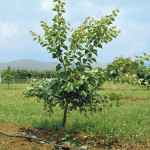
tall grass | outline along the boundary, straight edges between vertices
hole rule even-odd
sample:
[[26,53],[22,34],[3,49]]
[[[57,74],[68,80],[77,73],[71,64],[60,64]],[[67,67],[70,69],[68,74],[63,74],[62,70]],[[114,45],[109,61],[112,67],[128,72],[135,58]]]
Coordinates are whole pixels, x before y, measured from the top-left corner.
[[[119,107],[108,108],[104,109],[101,113],[92,115],[88,113],[86,115],[81,114],[77,111],[73,111],[68,114],[68,118],[66,126],[66,132],[73,133],[82,133],[84,132],[93,134],[102,138],[112,140],[112,141],[117,140],[125,142],[146,143],[150,142],[150,101],[123,101],[123,104]],[[61,123],[62,123],[63,111],[56,107],[53,115],[49,117],[49,113],[43,109],[43,102],[37,103],[35,98],[31,98],[27,99],[23,97],[22,91],[27,85],[10,85],[11,90],[7,90],[7,85],[3,84],[4,85],[0,85],[0,122],[8,123],[14,125],[28,126],[33,128],[46,129],[55,130],[53,131],[59,130]],[[124,85],[114,86],[112,83],[111,86],[104,85],[104,90],[97,91],[103,93],[108,93],[111,91],[115,91],[116,88],[120,93],[125,90],[124,94],[130,92],[132,93],[133,87],[129,86],[127,89]],[[144,98],[149,98],[147,90],[138,88],[134,87],[135,93],[136,98],[142,98],[139,92],[140,90],[146,93]],[[129,95],[126,96],[129,97]]]

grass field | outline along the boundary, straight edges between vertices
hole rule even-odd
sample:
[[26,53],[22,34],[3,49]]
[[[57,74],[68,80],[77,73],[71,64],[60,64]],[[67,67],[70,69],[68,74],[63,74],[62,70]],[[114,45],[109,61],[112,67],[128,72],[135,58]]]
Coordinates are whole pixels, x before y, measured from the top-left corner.
[[[98,137],[107,139],[111,141],[116,141],[135,143],[150,144],[150,100],[144,101],[128,101],[122,100],[122,105],[118,107],[108,108],[104,109],[102,113],[99,114],[97,113],[93,115],[87,114],[86,118],[83,114],[81,114],[77,111],[73,111],[68,114],[68,118],[66,126],[66,132],[71,133],[84,133],[82,132],[90,133]],[[7,91],[7,84],[0,84],[0,123],[7,123],[12,125],[27,126],[32,128],[49,129],[54,131],[58,130],[62,122],[62,118],[63,114],[61,110],[57,107],[55,109],[55,113],[51,116],[49,116],[49,113],[43,109],[43,102],[37,103],[35,98],[31,98],[27,99],[23,96],[22,91],[26,87],[30,85],[10,85],[10,89]],[[115,85],[112,83],[107,83],[97,92],[102,94],[102,95],[113,92],[118,93],[122,93],[124,97],[133,98],[139,98],[150,99],[150,91],[146,90],[146,88],[142,88],[133,86],[127,84],[121,85]]]
[[127,84],[118,84],[114,85],[112,82],[108,82],[106,83],[100,88],[101,90],[99,91],[97,91],[103,95],[108,94],[112,92],[117,93],[121,93],[124,97],[125,98],[139,98],[150,99],[150,90],[147,90],[147,88],[143,86],[141,86],[141,87],[137,85],[138,86],[134,86]]

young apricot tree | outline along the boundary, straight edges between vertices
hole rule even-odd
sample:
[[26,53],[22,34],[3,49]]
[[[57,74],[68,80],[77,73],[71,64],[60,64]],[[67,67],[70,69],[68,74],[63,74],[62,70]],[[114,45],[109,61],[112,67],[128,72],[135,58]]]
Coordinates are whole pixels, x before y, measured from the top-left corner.
[[[78,110],[87,112],[88,111],[94,112],[103,110],[104,106],[111,105],[119,100],[119,96],[112,94],[103,97],[96,93],[95,88],[98,83],[99,78],[95,74],[95,73],[92,69],[91,63],[96,62],[96,56],[98,55],[97,48],[102,48],[102,44],[105,43],[111,42],[113,38],[116,38],[120,32],[116,27],[112,25],[119,10],[117,9],[112,11],[112,14],[102,17],[100,21],[96,21],[93,17],[87,17],[83,23],[76,29],[70,29],[70,24],[66,22],[63,16],[65,12],[65,2],[62,0],[53,0],[56,4],[53,10],[57,13],[52,20],[54,25],[48,27],[48,24],[41,20],[41,25],[44,31],[44,37],[37,35],[32,31],[30,31],[31,35],[35,38],[32,40],[38,40],[38,42],[42,47],[46,47],[49,53],[51,53],[53,58],[57,59],[61,63],[56,66],[56,71],[63,70],[59,73],[58,78],[52,79],[48,79],[37,82],[34,79],[31,85],[33,87],[25,89],[24,93],[26,97],[35,96],[40,99],[44,99],[45,105],[49,107],[50,112],[53,112],[53,107],[58,105],[64,110],[64,114],[61,129],[63,131],[66,123],[67,117],[67,112],[69,111],[78,109]],[[67,35],[70,31],[72,36],[68,37],[71,34]],[[69,46],[66,44],[70,42]]]

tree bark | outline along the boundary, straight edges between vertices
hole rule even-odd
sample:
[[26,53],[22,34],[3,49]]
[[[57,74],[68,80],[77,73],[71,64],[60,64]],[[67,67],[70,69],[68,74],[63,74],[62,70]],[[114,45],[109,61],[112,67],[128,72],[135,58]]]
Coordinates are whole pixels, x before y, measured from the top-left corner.
[[64,129],[66,123],[67,117],[68,105],[68,100],[66,100],[66,102],[64,112],[63,122],[61,128]]
[[66,124],[67,117],[68,107],[68,103],[69,105],[67,98],[66,100],[65,109],[64,110],[63,123],[62,123],[59,135],[59,137],[57,142],[60,143],[61,139],[62,134],[63,136],[65,126]]

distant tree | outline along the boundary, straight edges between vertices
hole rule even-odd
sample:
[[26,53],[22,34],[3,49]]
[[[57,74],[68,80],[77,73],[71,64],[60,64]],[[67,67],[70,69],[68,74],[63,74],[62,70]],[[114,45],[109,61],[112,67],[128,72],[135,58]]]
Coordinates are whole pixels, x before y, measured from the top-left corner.
[[0,85],[2,80],[1,75],[2,71],[0,69]]
[[142,68],[138,69],[137,74],[137,75],[139,79],[143,79],[143,80],[141,84],[148,87],[147,88],[149,91],[150,83],[150,67],[148,68]]
[[144,54],[145,58],[144,58],[137,56],[136,57],[138,60],[139,58],[140,65],[136,72],[137,73],[137,77],[141,80],[142,80],[141,84],[147,87],[147,90],[149,90],[150,84],[150,66],[148,67],[146,66],[144,62],[147,61],[149,61],[150,55],[147,55],[145,52]]
[[148,61],[149,61],[150,55],[149,55],[145,53],[144,52],[143,56],[134,56],[137,57],[133,60],[132,61],[131,57],[126,58],[120,57],[116,57],[114,61],[112,63],[108,64],[107,68],[105,72],[105,73],[107,77],[106,79],[115,83],[124,83],[126,82],[133,85],[140,85],[142,84],[148,87],[150,86],[150,68],[148,68],[145,66],[145,62]]
[[5,69],[5,72],[3,78],[4,79],[7,81],[8,85],[8,90],[9,88],[10,83],[13,78],[12,71],[11,72],[11,67],[9,65],[6,71]]

